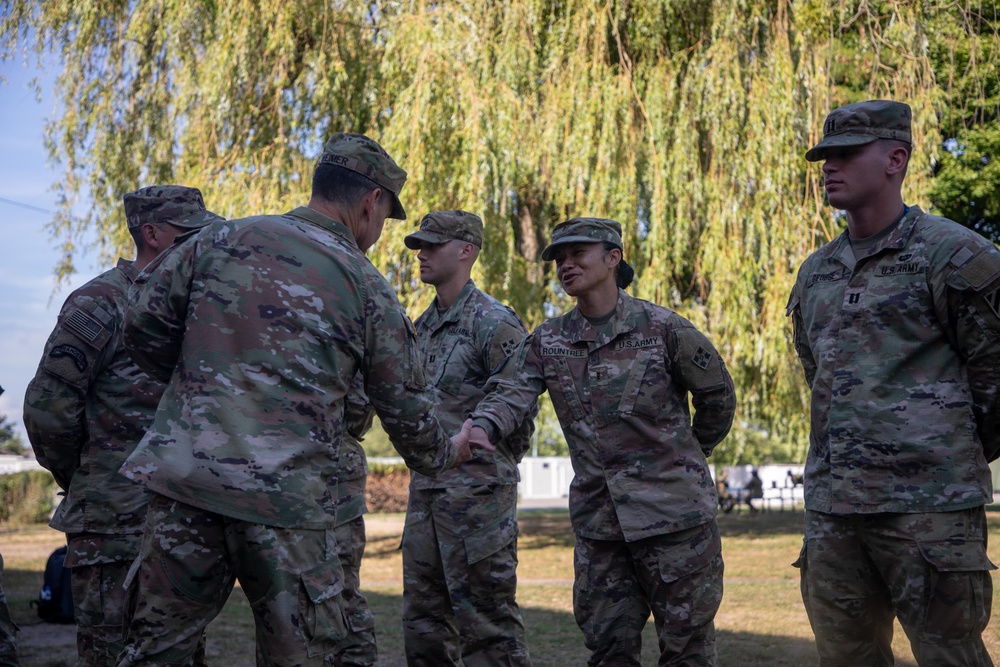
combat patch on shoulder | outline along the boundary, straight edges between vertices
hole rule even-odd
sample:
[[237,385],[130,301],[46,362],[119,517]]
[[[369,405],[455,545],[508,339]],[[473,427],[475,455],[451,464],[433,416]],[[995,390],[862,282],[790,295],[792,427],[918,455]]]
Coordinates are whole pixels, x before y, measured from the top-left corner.
[[76,337],[72,338],[71,342],[63,342],[69,337],[64,335],[61,341],[56,341],[42,359],[40,367],[50,375],[60,379],[64,383],[77,388],[85,388],[88,382],[92,364],[92,357],[97,353],[95,352],[88,356],[86,347],[76,345]]
[[76,309],[66,317],[63,323],[65,327],[84,342],[93,347],[99,349],[106,343],[111,334],[110,330],[93,314],[81,309]]
[[53,359],[59,359],[64,358],[70,360],[80,373],[85,372],[88,366],[87,358],[83,351],[71,345],[63,344],[54,347],[49,353],[49,357]]

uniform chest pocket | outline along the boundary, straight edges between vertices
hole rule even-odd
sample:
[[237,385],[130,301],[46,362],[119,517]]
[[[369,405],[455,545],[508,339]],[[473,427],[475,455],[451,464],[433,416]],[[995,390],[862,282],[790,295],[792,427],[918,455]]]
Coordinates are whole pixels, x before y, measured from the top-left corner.
[[669,399],[672,380],[666,368],[663,348],[659,347],[642,348],[631,362],[629,375],[623,390],[618,412],[623,415],[633,414],[658,420],[670,411]]
[[545,359],[544,370],[548,391],[557,415],[571,415],[573,423],[585,420],[587,413],[578,392],[578,383],[566,358],[557,357]]
[[440,356],[431,363],[435,366],[436,385],[439,390],[449,395],[454,396],[458,395],[470,374],[475,374],[475,370],[479,367],[474,348],[469,339],[455,337],[440,352]]

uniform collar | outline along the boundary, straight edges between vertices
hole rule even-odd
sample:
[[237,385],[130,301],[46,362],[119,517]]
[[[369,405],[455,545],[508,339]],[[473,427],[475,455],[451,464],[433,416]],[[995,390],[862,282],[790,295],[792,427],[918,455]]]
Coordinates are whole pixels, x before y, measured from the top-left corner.
[[436,296],[434,301],[428,309],[428,314],[425,323],[429,328],[433,329],[456,322],[460,320],[466,303],[469,299],[475,289],[474,281],[470,279],[463,287],[455,301],[449,308],[442,313],[436,306],[437,301]]
[[135,262],[121,258],[119,258],[116,264],[116,268],[121,271],[122,271],[130,283],[134,283],[136,278],[140,272],[136,267]]
[[635,299],[619,288],[615,313],[607,325],[599,329],[594,327],[580,312],[577,306],[568,314],[563,327],[563,332],[572,343],[587,342],[591,349],[603,346],[622,334],[632,331],[636,326]]
[[[867,251],[863,257],[858,257],[858,261],[876,255],[886,250],[899,250],[904,248],[907,244],[917,221],[924,214],[918,206],[914,205],[909,207],[903,218],[889,235]],[[833,260],[843,263],[840,259],[840,253],[850,244],[848,231],[846,229],[841,235],[818,251],[818,256],[825,260]]]
[[344,238],[353,246],[358,247],[353,232],[341,222],[306,206],[300,206],[285,214],[300,219],[323,228]]

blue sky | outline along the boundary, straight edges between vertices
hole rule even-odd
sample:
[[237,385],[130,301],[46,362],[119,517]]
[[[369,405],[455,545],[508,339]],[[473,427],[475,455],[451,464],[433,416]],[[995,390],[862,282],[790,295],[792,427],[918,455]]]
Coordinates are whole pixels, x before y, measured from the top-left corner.
[[[52,216],[34,209],[56,211],[56,198],[50,187],[58,177],[58,167],[48,165],[42,138],[44,120],[54,114],[54,97],[48,89],[39,103],[26,85],[39,71],[20,62],[0,62],[0,72],[8,82],[0,85],[0,231],[0,342],[0,384],[6,391],[0,398],[0,413],[16,421],[23,438],[22,407],[25,388],[34,374],[46,340],[54,325],[59,308],[70,292],[107,267],[97,264],[97,253],[84,250],[75,262],[78,273],[57,290],[53,270],[60,255],[55,241],[50,237],[46,227]],[[2,200],[11,200],[34,208],[13,205]]]

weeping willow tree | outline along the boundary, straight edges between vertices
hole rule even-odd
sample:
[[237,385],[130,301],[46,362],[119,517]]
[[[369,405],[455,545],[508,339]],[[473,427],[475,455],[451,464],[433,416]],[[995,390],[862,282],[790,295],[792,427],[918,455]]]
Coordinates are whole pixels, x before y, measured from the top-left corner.
[[[388,227],[372,256],[414,315],[433,297],[421,284],[403,240],[423,212],[449,207],[475,211],[486,221],[486,241],[475,275],[481,287],[513,305],[532,326],[569,305],[539,253],[555,223],[578,214],[611,217],[625,223],[625,256],[636,269],[635,294],[678,310],[713,338],[733,372],[741,401],[737,428],[719,451],[721,461],[802,460],[807,435],[807,392],[792,349],[783,306],[804,256],[840,232],[843,224],[823,202],[819,167],[804,162],[803,151],[819,139],[824,115],[834,106],[876,96],[906,100],[914,109],[915,154],[907,184],[906,200],[927,206],[944,139],[995,124],[999,107],[997,5],[984,2],[773,0],[580,0],[438,1],[233,0],[225,3],[152,1],[106,2],[12,0],[4,5],[0,30],[3,58],[21,58],[21,52],[56,53],[62,66],[58,87],[63,109],[47,126],[48,151],[65,169],[58,187],[68,205],[51,223],[52,235],[66,245],[59,272],[71,271],[76,242],[85,230],[96,231],[108,259],[127,247],[120,201],[122,193],[157,181],[201,186],[210,207],[230,217],[285,210],[305,201],[314,162],[327,135],[339,130],[364,132],[378,139],[411,175],[402,197],[414,220]],[[83,220],[68,216],[69,205],[83,197],[89,204]]]

